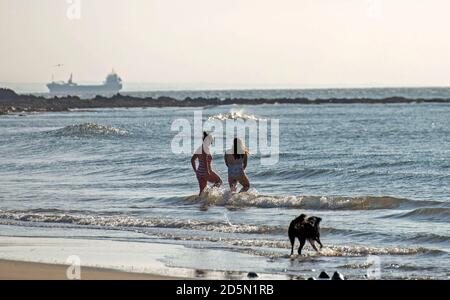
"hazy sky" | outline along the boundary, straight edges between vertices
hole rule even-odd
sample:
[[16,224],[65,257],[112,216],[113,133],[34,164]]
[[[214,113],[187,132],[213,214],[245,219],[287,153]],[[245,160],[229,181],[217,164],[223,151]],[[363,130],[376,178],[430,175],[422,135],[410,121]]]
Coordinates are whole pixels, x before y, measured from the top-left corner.
[[[57,79],[65,79],[71,71],[79,81],[101,81],[113,67],[127,82],[186,83],[205,83],[255,85],[293,85],[299,87],[322,86],[380,86],[393,85],[450,86],[450,1],[446,0],[140,0],[81,0],[81,19],[72,21],[67,17],[68,0],[0,0],[0,82],[47,82],[53,72]],[[63,68],[54,68],[55,64],[65,64]]]

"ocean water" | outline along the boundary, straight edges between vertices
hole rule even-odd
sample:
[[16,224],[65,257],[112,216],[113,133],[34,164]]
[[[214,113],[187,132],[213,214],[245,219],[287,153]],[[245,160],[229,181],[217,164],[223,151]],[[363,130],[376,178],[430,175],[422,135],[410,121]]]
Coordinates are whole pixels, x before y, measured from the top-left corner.
[[[222,99],[233,98],[254,99],[263,98],[267,99],[286,98],[305,98],[313,100],[316,99],[346,98],[355,99],[363,98],[376,99],[382,99],[392,97],[402,97],[410,99],[446,99],[450,98],[450,88],[446,87],[432,87],[426,88],[414,87],[404,88],[400,87],[396,88],[391,87],[389,88],[321,88],[299,89],[294,88],[286,89],[241,89],[193,90],[185,90],[181,89],[177,90],[148,90],[144,91],[128,90],[123,90],[122,94],[140,97],[151,97],[156,98],[164,96],[182,100],[188,97],[193,98],[201,97],[208,98],[217,98]],[[84,95],[84,98],[92,97],[92,95]]]
[[[201,109],[204,119],[224,120],[230,118],[261,120],[279,119],[280,123],[279,163],[271,166],[261,165],[258,151],[252,151],[247,172],[251,182],[251,190],[245,194],[230,194],[227,187],[209,190],[199,198],[197,181],[191,168],[189,155],[172,153],[170,144],[176,133],[170,130],[173,121],[180,118],[192,120],[197,109],[189,108],[109,109],[4,116],[0,117],[0,236],[51,237],[179,244],[192,249],[215,249],[227,254],[215,268],[224,271],[239,269],[232,257],[244,254],[257,258],[249,271],[295,277],[317,275],[320,270],[339,271],[351,278],[365,278],[368,271],[379,270],[381,278],[426,278],[449,279],[450,272],[450,105],[429,104],[377,105],[350,105],[277,105],[208,107]],[[291,257],[287,229],[291,220],[302,213],[322,217],[322,251],[318,254],[306,245],[303,257]],[[186,257],[177,257],[165,262],[175,267],[214,268]],[[226,183],[226,171],[222,155],[216,154],[212,165]]]

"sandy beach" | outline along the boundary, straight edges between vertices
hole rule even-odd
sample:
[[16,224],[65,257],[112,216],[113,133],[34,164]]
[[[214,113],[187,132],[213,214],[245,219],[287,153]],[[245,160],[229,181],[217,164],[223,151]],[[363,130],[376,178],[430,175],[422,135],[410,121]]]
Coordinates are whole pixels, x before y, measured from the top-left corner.
[[[68,266],[64,265],[37,263],[14,261],[0,260],[0,280],[67,280],[66,271],[67,273]],[[114,270],[87,267],[82,269],[82,275],[81,280],[170,280],[177,279],[176,277],[162,276],[157,275],[122,272]]]
[[[64,280],[69,279],[94,280],[166,280],[192,277],[187,273],[166,267],[159,259],[168,253],[177,249],[173,247],[155,244],[131,245],[131,250],[123,243],[111,243],[102,241],[90,240],[21,238],[13,237],[0,237],[0,280]],[[69,269],[73,270],[77,263],[79,263],[79,272],[72,273],[80,275],[68,278],[67,273]]]
[[[93,239],[48,238],[9,237],[0,237],[0,280],[60,280],[71,279],[92,280],[161,280],[184,279],[247,279],[248,272],[252,271],[251,265],[257,263],[250,255],[243,255],[217,250],[193,249],[179,245],[145,242],[131,242],[109,241]],[[287,279],[286,276],[271,274],[259,274],[259,279]],[[193,261],[183,266],[178,265],[177,259],[181,257],[191,257]],[[225,266],[229,264],[233,257],[242,268],[235,267],[231,270]],[[195,267],[199,256],[203,256],[203,268]],[[70,277],[66,275],[69,270],[75,270]],[[262,259],[257,258],[260,264]],[[79,265],[80,269],[74,269]],[[79,277],[73,275],[79,273]]]
[[[24,238],[16,237],[0,237],[0,280],[61,280],[70,279],[93,280],[163,280],[183,278],[187,279],[196,277],[194,270],[168,267],[160,260],[167,255],[175,255],[184,247],[151,243],[127,243],[96,240]],[[67,275],[68,270],[75,270],[69,279]]]

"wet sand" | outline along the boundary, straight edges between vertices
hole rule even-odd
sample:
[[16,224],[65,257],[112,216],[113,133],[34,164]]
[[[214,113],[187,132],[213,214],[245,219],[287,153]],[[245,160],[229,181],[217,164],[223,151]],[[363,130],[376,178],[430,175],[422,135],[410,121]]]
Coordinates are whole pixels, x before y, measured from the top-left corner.
[[[0,280],[16,279],[21,280],[63,280],[68,279],[66,275],[70,265],[78,260],[81,266],[81,280],[164,280],[179,279],[244,280],[248,279],[248,272],[254,271],[253,265],[262,263],[266,259],[245,254],[240,254],[214,249],[210,250],[187,248],[181,245],[139,242],[110,241],[90,239],[40,238],[22,237],[0,237]],[[258,279],[269,280],[289,279],[289,276],[282,274],[259,273]],[[177,262],[180,257],[184,257],[184,263],[180,266]],[[198,259],[201,255],[202,257],[200,266]],[[235,264],[230,269],[230,263]]]
[[[184,247],[149,243],[131,243],[91,240],[61,239],[25,238],[13,237],[0,237],[0,280],[64,280],[69,279],[67,273],[70,265],[79,259],[79,273],[82,280],[162,280],[195,278],[190,274],[194,271],[167,267],[160,260],[166,253],[175,253]],[[70,270],[74,270],[73,266]]]
[[[37,263],[1,260],[0,261],[0,280],[67,280],[67,272],[68,266],[64,265]],[[81,280],[169,280],[182,279],[180,278],[147,274],[131,273],[105,269],[86,267],[81,267]]]

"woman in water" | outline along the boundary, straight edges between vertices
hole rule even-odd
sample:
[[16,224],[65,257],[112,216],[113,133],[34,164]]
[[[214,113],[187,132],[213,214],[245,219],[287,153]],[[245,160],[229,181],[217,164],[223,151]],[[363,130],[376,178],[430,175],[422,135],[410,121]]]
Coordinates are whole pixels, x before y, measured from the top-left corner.
[[[207,186],[208,182],[214,183],[214,187],[218,187],[222,185],[222,181],[218,174],[212,170],[212,157],[210,153],[210,147],[213,141],[212,135],[205,132],[203,134],[203,142],[201,148],[200,146],[191,159],[192,168],[196,174],[197,179],[199,183],[200,191],[199,195],[201,195],[204,190]],[[199,165],[197,169],[196,165],[197,158],[199,161]]]
[[235,138],[233,142],[233,149],[228,150],[225,156],[225,163],[228,168],[228,179],[231,191],[236,192],[237,183],[240,183],[242,186],[240,193],[248,191],[250,187],[249,179],[246,175],[245,171],[247,166],[247,162],[249,154],[249,152],[244,143],[241,139]]

